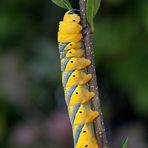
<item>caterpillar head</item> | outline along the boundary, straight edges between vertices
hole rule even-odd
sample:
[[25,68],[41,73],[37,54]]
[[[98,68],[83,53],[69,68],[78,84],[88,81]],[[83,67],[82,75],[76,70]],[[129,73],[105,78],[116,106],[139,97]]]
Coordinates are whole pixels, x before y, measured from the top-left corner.
[[64,16],[64,19],[62,20],[69,22],[73,22],[80,23],[80,19],[79,12],[78,10],[69,10],[71,11],[66,12]]
[[84,51],[81,49],[76,49],[78,50],[74,49],[70,49],[67,53],[66,56],[67,58],[76,57],[82,57],[84,55]]
[[79,15],[80,13],[80,11],[76,9],[73,9],[68,11],[65,13],[70,14],[75,14]]

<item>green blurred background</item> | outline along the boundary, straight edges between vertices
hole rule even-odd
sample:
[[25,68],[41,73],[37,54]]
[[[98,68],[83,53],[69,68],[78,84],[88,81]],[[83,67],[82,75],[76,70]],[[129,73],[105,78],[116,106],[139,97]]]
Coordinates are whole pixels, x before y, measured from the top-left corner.
[[[58,21],[62,19],[65,11],[55,5],[49,0],[0,0],[0,148],[73,148],[73,145],[69,120],[67,114],[61,82],[60,63],[57,42]],[[95,32],[93,37],[94,41],[95,56],[97,75],[102,107],[104,114],[106,130],[111,148],[119,148],[124,138],[129,137],[129,148],[148,148],[148,0],[103,0],[101,6],[100,11],[95,20]],[[75,1],[74,6],[76,9],[78,6],[78,1]]]

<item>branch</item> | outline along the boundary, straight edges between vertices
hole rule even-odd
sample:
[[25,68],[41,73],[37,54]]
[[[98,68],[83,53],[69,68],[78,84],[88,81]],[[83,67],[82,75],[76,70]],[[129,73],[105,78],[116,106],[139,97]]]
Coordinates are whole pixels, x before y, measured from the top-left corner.
[[107,148],[107,140],[104,125],[103,117],[101,109],[100,100],[99,95],[97,82],[96,75],[95,66],[94,57],[94,53],[92,43],[92,38],[91,29],[87,21],[86,14],[86,0],[80,0],[79,4],[80,6],[80,8],[81,22],[84,29],[83,32],[84,41],[84,45],[86,50],[86,58],[90,59],[91,60],[91,64],[88,68],[88,73],[90,73],[92,74],[92,78],[90,82],[89,83],[89,87],[90,91],[94,92],[95,94],[95,96],[93,100],[92,98],[91,104],[91,108],[96,111],[98,111],[100,115],[94,122],[95,135],[96,135],[97,142],[99,146],[99,148]]

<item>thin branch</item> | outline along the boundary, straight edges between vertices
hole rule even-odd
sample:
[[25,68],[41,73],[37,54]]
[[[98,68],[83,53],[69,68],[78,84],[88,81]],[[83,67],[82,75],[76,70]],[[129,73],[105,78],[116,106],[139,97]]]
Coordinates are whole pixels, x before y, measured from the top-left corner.
[[92,98],[91,104],[91,108],[96,111],[98,111],[100,115],[94,122],[94,126],[96,138],[99,146],[99,148],[107,148],[107,140],[104,125],[103,117],[101,109],[99,94],[97,82],[96,75],[95,66],[94,57],[94,53],[92,43],[92,38],[91,29],[87,21],[86,14],[86,0],[80,0],[79,4],[80,6],[80,8],[81,22],[84,29],[83,32],[84,41],[84,45],[86,50],[86,58],[90,59],[91,60],[91,64],[88,68],[88,73],[90,73],[92,74],[92,78],[90,82],[89,83],[89,89],[95,93],[95,96],[93,100]]

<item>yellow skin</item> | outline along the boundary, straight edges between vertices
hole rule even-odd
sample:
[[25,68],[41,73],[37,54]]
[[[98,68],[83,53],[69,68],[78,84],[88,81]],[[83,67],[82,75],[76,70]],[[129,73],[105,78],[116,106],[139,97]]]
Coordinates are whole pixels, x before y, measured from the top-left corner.
[[90,127],[89,129],[88,124],[85,124],[81,132],[79,137],[82,139],[86,139],[84,138],[91,139],[93,137],[94,133],[93,134],[92,130],[90,130]]
[[[82,104],[79,109],[77,113],[76,114],[74,122],[74,125],[79,125],[87,123],[92,123],[93,121],[99,114],[98,112],[94,111],[87,107],[87,108]],[[74,106],[71,107],[69,106],[70,115],[72,113],[73,107]]]
[[[73,86],[74,85],[76,85],[87,84],[85,83],[89,82],[92,77],[92,75],[90,74],[86,74],[85,72],[81,71],[75,70],[69,78],[67,83],[66,86],[67,88]],[[63,72],[62,75],[63,78],[62,79],[63,82],[65,72]]]
[[[66,66],[66,67],[65,71],[69,71],[70,70],[75,69],[79,70],[85,68],[91,64],[91,61],[85,58],[76,58],[74,57],[70,59]],[[65,60],[63,59],[61,62],[62,62]]]
[[86,145],[88,145],[88,148],[98,148],[96,139],[94,137],[94,132],[92,132],[92,130],[88,127],[88,123],[87,125],[86,123],[81,131],[79,138],[79,140],[77,144],[77,148],[85,148]]
[[[94,132],[91,130],[90,129],[88,126],[90,124],[84,124],[84,125],[80,133],[79,137],[82,139],[84,139],[86,136],[87,139],[91,139],[94,135]],[[73,135],[77,134],[76,133],[77,126],[76,124],[73,128]]]
[[82,43],[80,42],[70,42],[66,47],[64,50],[74,49],[78,49],[82,48]]
[[80,20],[80,16],[79,16],[76,14],[65,14],[64,17],[63,21],[60,22],[59,27],[58,38],[58,42],[77,42],[81,41],[83,37],[82,36],[81,32],[80,32],[82,29],[81,25],[79,24]]
[[78,57],[79,58],[84,56],[84,51],[81,49],[72,49],[68,51],[65,57],[68,58],[74,57]]
[[[70,106],[72,106],[78,104],[82,104],[87,102],[91,100],[95,95],[95,93],[91,92],[88,91],[88,88],[84,87],[83,85],[79,85],[75,90],[72,95],[71,98],[69,105]],[[65,92],[66,94],[67,89]]]
[[82,139],[79,139],[78,144],[77,142],[76,148],[98,148],[98,146],[95,138],[87,139],[87,137],[86,137]]
[[82,26],[79,24],[75,22],[65,22],[61,21],[59,24],[59,32],[64,33],[72,34],[79,33],[80,33],[81,29],[82,31]]
[[61,42],[77,42],[81,41],[83,37],[82,34],[77,33],[73,34],[64,33],[58,32],[58,41]]
[[[66,50],[74,49],[78,49],[82,48],[82,43],[80,42],[71,42],[63,49]],[[61,44],[63,43],[59,43],[59,47]]]

